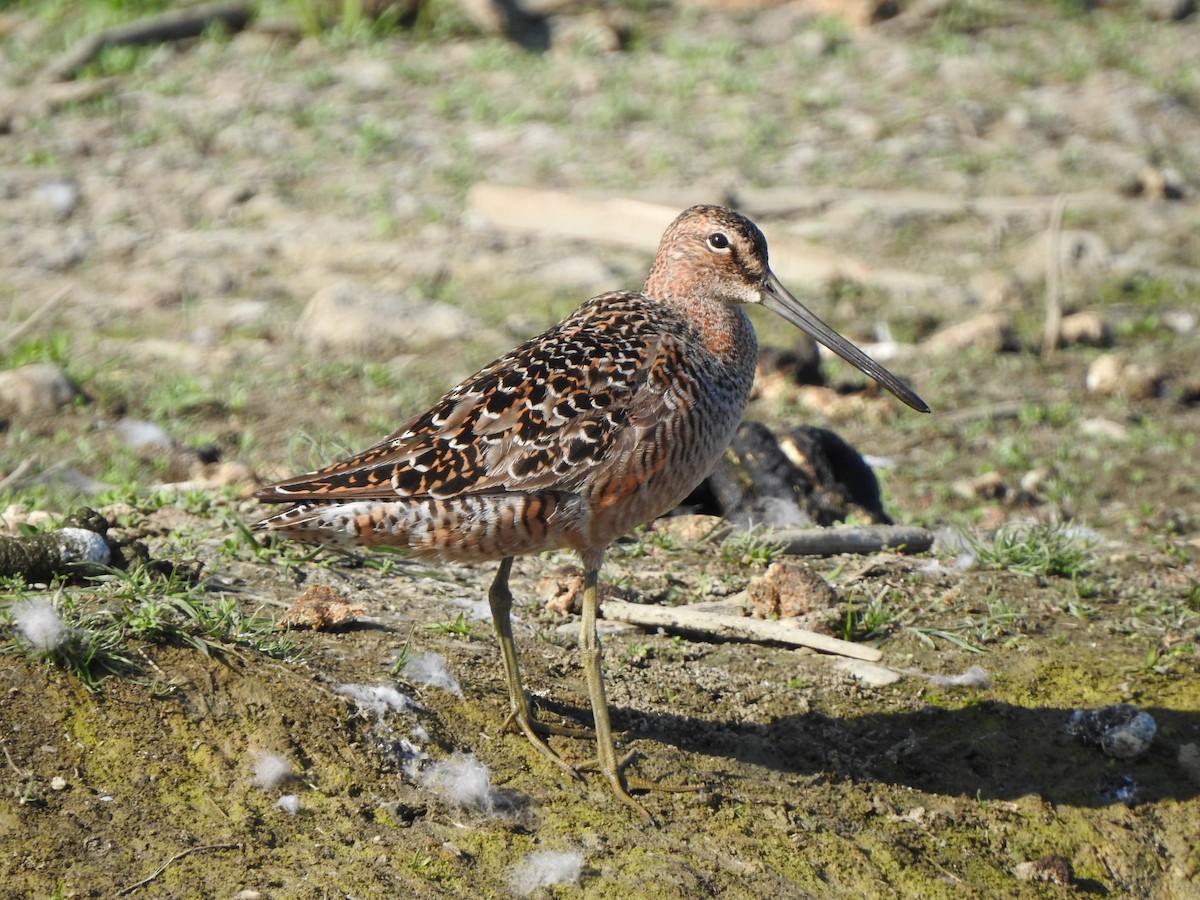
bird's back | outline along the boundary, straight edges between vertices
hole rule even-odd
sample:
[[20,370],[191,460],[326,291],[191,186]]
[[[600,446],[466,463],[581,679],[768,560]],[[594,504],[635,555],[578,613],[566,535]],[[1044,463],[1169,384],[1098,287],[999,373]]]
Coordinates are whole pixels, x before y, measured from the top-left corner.
[[505,355],[444,395],[434,406],[364,452],[324,468],[262,489],[257,496],[264,501],[296,504],[258,525],[300,540],[403,547],[415,555],[467,560],[491,559],[563,547],[599,549],[637,525],[669,510],[706,476],[739,422],[752,383],[756,349],[752,330],[741,308],[720,303],[679,305],[634,292],[616,292],[592,298],[564,321]]

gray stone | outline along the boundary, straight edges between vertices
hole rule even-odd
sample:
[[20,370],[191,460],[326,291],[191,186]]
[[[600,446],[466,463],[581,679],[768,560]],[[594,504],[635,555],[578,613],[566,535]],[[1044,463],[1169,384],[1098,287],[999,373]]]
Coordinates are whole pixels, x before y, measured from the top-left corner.
[[1063,230],[1057,233],[1048,229],[1030,240],[1022,250],[1014,266],[1015,275],[1024,285],[1031,286],[1043,284],[1047,277],[1048,267],[1052,258],[1051,243],[1056,241],[1058,258],[1062,274],[1069,278],[1095,278],[1109,270],[1112,263],[1112,254],[1106,242],[1098,235],[1092,232],[1073,230]]
[[30,195],[33,202],[38,206],[49,211],[55,218],[64,219],[70,216],[77,208],[80,198],[79,186],[72,178],[56,178],[44,181],[35,186]]
[[0,372],[0,412],[28,415],[47,415],[72,402],[82,392],[60,367],[51,364],[43,363],[29,365],[5,372]]
[[442,342],[460,338],[478,329],[478,323],[472,316],[448,304],[417,298],[402,292],[377,288],[348,281],[342,281],[320,289],[312,297],[296,323],[295,338],[302,346],[315,351],[350,352],[374,352],[391,355],[407,350],[427,348]]

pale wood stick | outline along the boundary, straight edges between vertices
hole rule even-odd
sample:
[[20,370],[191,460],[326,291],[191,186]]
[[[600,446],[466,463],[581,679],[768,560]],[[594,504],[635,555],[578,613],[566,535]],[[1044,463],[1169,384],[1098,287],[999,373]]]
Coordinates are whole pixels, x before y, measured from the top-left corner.
[[880,661],[883,655],[878,649],[846,641],[792,626],[785,621],[765,620],[699,611],[686,606],[678,607],[665,607],[608,600],[603,603],[602,610],[605,619],[625,622],[641,626],[685,631],[727,639],[731,638],[759,642],[774,642],[807,647],[829,653],[874,662]]
[[55,292],[22,322],[0,337],[0,350],[6,350],[10,347],[37,323],[54,309],[70,295],[71,285],[65,285]]
[[1041,351],[1042,359],[1049,359],[1055,354],[1061,342],[1063,311],[1062,292],[1062,255],[1061,250],[1063,223],[1066,201],[1065,195],[1059,194],[1055,199],[1051,212],[1050,227],[1050,238],[1048,242],[1048,261],[1046,279],[1046,308]]

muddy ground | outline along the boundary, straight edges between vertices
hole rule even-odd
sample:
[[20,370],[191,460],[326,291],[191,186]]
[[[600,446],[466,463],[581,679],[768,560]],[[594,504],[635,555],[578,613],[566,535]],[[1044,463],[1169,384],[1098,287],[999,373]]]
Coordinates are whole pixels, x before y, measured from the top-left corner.
[[[0,137],[0,349],[6,371],[43,363],[59,367],[81,390],[65,404],[5,410],[0,455],[5,529],[46,528],[79,505],[91,505],[177,575],[44,586],[6,582],[0,643],[0,875],[9,896],[298,897],[489,896],[728,897],[1200,897],[1200,502],[1198,117],[1197,22],[1158,19],[1158,3],[1084,12],[1071,4],[949,3],[937,14],[857,31],[789,6],[742,14],[660,6],[561,15],[550,51],[536,54],[474,33],[446,7],[408,32],[337,31],[303,39],[267,30],[104,56],[85,80],[95,95],[65,100],[36,73],[93,22],[17,7],[3,15],[6,133]],[[654,249],[505,231],[474,214],[468,190],[480,181],[694,203],[744,189],[764,224],[913,279],[841,281],[805,295],[842,332],[870,344],[885,324],[899,341],[890,362],[935,409],[925,418],[862,388],[857,374],[828,364],[829,389],[767,379],[747,415],[782,430],[805,421],[834,429],[875,463],[890,516],[938,532],[933,552],[807,560],[837,591],[833,630],[878,649],[901,680],[874,687],[813,652],[603,625],[604,661],[614,718],[637,775],[700,790],[642,795],[656,827],[631,817],[594,774],[574,782],[502,726],[507,694],[485,609],[489,567],[416,566],[390,556],[349,557],[253,544],[238,527],[259,517],[252,486],[366,446],[470,372],[601,290],[639,285]],[[171,596],[278,619],[298,593],[319,583],[365,608],[356,622],[327,631],[291,630],[286,651],[230,635],[200,652],[175,635],[123,644],[130,666],[95,686],[29,650],[12,608],[46,598],[79,629]],[[636,602],[678,604],[731,598],[764,573],[766,552],[647,530],[614,548],[603,576]],[[571,616],[546,609],[570,555],[519,559],[512,578],[525,678],[547,720],[589,721]],[[389,292],[399,320],[433,308],[465,311],[408,336],[325,342],[333,324],[300,316],[313,294],[330,287]],[[1072,711],[1129,702],[1155,719],[1156,735],[1144,756],[1120,760],[1067,734]],[[1092,311],[1108,337],[1039,356],[1048,233],[1066,248],[1060,282],[1068,311]],[[472,806],[447,795],[428,774],[464,753],[489,767],[492,791]],[[1004,527],[1032,527],[1031,547],[1078,554],[1043,566],[981,556]],[[533,889],[513,874],[530,852],[573,851],[582,869]],[[1006,316],[1006,331],[939,348],[929,335],[987,312]],[[426,683],[394,665],[402,652],[439,654],[462,693]],[[391,686],[416,702],[402,709],[354,700],[345,685]],[[860,192],[814,205],[764,202],[801,186]],[[1024,197],[1025,207],[938,205],[945,198]],[[787,326],[756,317],[764,345],[790,347]],[[939,687],[925,676],[958,674],[984,668],[988,682]],[[552,738],[568,759],[587,759],[589,741]],[[270,754],[285,760],[293,778],[270,777]],[[1053,197],[1070,197],[1056,232]]]

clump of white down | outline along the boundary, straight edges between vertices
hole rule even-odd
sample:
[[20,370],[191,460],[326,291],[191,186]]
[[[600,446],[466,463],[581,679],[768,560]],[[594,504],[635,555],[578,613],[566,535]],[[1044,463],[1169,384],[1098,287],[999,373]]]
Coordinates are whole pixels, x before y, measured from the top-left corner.
[[337,693],[350,697],[362,711],[381,719],[387,711],[401,712],[421,709],[420,704],[390,685],[376,685],[345,683],[336,688]]
[[17,629],[34,650],[40,653],[52,652],[62,646],[69,636],[69,632],[53,605],[47,599],[39,598],[15,605],[12,609],[13,621]]
[[470,754],[456,752],[448,759],[431,764],[420,773],[420,780],[423,786],[431,790],[446,802],[456,806],[479,811],[491,815],[502,802],[502,797],[490,783],[490,769]]
[[425,652],[413,656],[405,665],[403,669],[404,676],[411,681],[440,688],[460,697],[462,696],[462,690],[454,675],[450,671],[444,657],[439,654],[431,652]]
[[583,858],[581,853],[573,851],[536,851],[527,855],[509,873],[509,885],[514,894],[527,897],[540,887],[559,884],[572,885],[577,884],[582,870]]
[[294,776],[291,763],[285,758],[277,754],[264,752],[256,755],[252,784],[264,790],[270,790],[292,780]]

